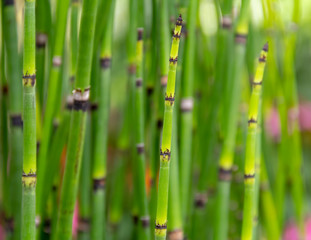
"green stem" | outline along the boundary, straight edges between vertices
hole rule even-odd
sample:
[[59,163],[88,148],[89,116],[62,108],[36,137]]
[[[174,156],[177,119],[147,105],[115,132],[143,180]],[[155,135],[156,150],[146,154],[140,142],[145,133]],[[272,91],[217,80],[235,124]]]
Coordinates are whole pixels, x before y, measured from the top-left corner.
[[245,187],[244,199],[243,216],[242,233],[241,240],[251,240],[253,237],[253,223],[255,199],[255,170],[256,150],[256,146],[258,126],[258,120],[261,107],[261,100],[262,84],[265,65],[268,49],[268,44],[266,44],[261,52],[256,72],[253,83],[253,90],[251,96],[249,107],[248,124],[248,129],[246,146],[245,163],[244,181]]
[[22,220],[22,240],[31,240],[35,239],[36,233],[35,217],[36,201],[36,185],[37,179],[36,175],[37,171],[36,162],[36,152],[37,148],[36,137],[36,112],[35,89],[36,80],[35,49],[35,0],[25,0],[24,25],[24,50],[23,73],[23,143],[23,168],[22,183],[23,187]]
[[94,36],[97,0],[83,0],[82,13],[79,35],[77,69],[75,87],[73,94],[73,109],[71,115],[71,122],[69,132],[69,139],[67,151],[67,159],[64,172],[63,183],[61,188],[60,203],[58,214],[57,228],[55,238],[59,240],[67,240],[71,239],[72,231],[72,221],[77,191],[80,170],[82,151],[84,139],[86,116],[86,111],[89,99],[89,89]]
[[155,240],[163,240],[166,238],[167,228],[167,217],[168,199],[169,177],[169,172],[171,149],[172,127],[172,122],[174,105],[175,91],[175,85],[177,62],[179,46],[182,24],[182,19],[179,15],[175,28],[173,37],[171,50],[169,64],[168,80],[167,85],[165,100],[165,106],[164,119],[162,141],[160,153],[160,168],[158,190],[157,213],[156,217],[155,236]]

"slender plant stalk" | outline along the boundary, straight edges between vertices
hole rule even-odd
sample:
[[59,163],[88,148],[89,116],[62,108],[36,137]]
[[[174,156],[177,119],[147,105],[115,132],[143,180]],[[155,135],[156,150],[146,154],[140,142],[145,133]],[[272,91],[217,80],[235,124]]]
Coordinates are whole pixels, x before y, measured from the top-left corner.
[[227,87],[227,89],[231,89],[228,99],[231,99],[229,103],[227,116],[226,117],[227,120],[225,128],[225,133],[223,146],[219,162],[219,170],[217,192],[216,221],[215,238],[217,240],[225,240],[228,236],[228,217],[230,189],[232,169],[234,154],[234,149],[236,137],[238,116],[238,108],[240,101],[240,96],[242,81],[242,70],[244,65],[246,40],[248,32],[248,16],[249,0],[243,0],[242,2],[240,14],[236,27],[234,49],[233,55],[235,59],[232,71],[232,75]]
[[47,45],[51,35],[51,10],[50,1],[46,0],[38,1],[36,5],[36,53],[37,73],[36,73],[38,81],[37,82],[37,91],[38,95],[39,103],[41,107],[43,106],[45,89],[45,81],[46,65]]
[[91,177],[91,136],[90,121],[90,117],[88,114],[87,118],[87,122],[85,138],[81,169],[81,175],[79,185],[78,201],[79,205],[79,214],[78,229],[78,233],[77,240],[86,240],[90,239],[90,234],[91,212],[91,184],[92,186]]
[[44,208],[45,200],[47,197],[48,192],[44,191],[46,178],[46,173],[50,167],[51,163],[47,161],[47,157],[49,152],[49,147],[51,140],[52,131],[53,127],[53,119],[56,115],[58,102],[60,98],[60,91],[61,87],[60,82],[60,76],[65,36],[66,27],[68,10],[69,6],[69,0],[62,0],[58,1],[57,8],[57,13],[55,28],[56,26],[52,50],[52,65],[50,71],[46,105],[45,108],[43,126],[43,130],[42,134],[43,138],[40,145],[39,157],[38,159],[40,171],[38,171],[37,201],[37,215],[40,216]]
[[91,239],[106,239],[106,216],[105,212],[106,204],[106,180],[107,168],[106,164],[108,155],[107,151],[108,143],[108,128],[109,114],[110,94],[111,65],[112,37],[113,23],[115,0],[110,6],[109,17],[108,16],[107,26],[104,32],[104,36],[102,45],[102,49],[100,59],[100,73],[98,87],[99,96],[98,97],[97,118],[95,124],[96,131],[94,135],[93,163],[92,174],[93,183],[92,200],[92,216],[91,235]]
[[76,70],[77,55],[78,43],[78,31],[79,17],[80,5],[81,5],[79,0],[71,0],[71,10],[70,27],[71,55],[71,62],[70,75],[70,79],[71,83],[73,83],[75,78]]
[[191,175],[192,163],[192,156],[193,120],[193,96],[194,70],[195,44],[196,34],[195,30],[197,17],[197,10],[198,0],[193,0],[189,2],[189,6],[187,22],[186,26],[187,30],[186,45],[185,44],[183,67],[181,94],[181,99],[180,110],[181,108],[180,119],[181,123],[180,128],[180,175],[179,173],[181,187],[180,192],[181,206],[184,222],[189,208],[189,192]]
[[[8,159],[9,150],[8,145],[9,147],[8,140],[9,140],[8,135],[8,127],[7,129],[8,123],[7,115],[8,107],[8,86],[7,79],[5,75],[5,57],[4,42],[2,37],[1,42],[1,51],[0,62],[1,70],[0,75],[1,81],[1,92],[0,99],[1,103],[0,118],[0,151],[1,159],[0,157],[1,164],[0,166],[1,170],[0,175],[1,173],[1,193],[2,195],[0,209],[1,213],[3,213],[4,219],[5,234],[7,239],[11,239],[11,235],[12,233],[9,224],[9,207],[8,188],[7,186],[9,178],[7,173]],[[3,34],[3,18],[1,19],[1,36],[5,36]],[[3,7],[0,3],[0,12],[2,18],[3,16]]]
[[8,92],[9,100],[8,110],[9,122],[9,148],[10,162],[8,170],[8,182],[10,186],[8,190],[8,200],[9,212],[7,217],[12,224],[13,235],[13,239],[19,240],[21,235],[21,202],[22,194],[21,196],[22,189],[21,178],[20,174],[22,170],[22,161],[23,147],[22,140],[23,136],[22,125],[22,118],[21,114],[22,110],[22,84],[20,80],[21,72],[18,51],[17,26],[16,22],[15,5],[15,1],[2,1],[3,13],[2,20],[2,24],[5,34],[3,35],[5,46],[7,69],[7,79],[9,86]]
[[137,198],[136,198],[139,209],[140,227],[139,225],[140,235],[141,239],[151,239],[150,224],[150,220],[148,208],[148,204],[146,192],[145,177],[146,168],[145,167],[145,160],[144,127],[144,110],[143,93],[144,95],[143,86],[143,30],[144,29],[140,28],[137,30],[138,34],[136,49],[136,86],[134,100],[134,110],[133,108],[135,114],[134,118],[135,124],[135,136],[136,150],[134,165],[135,163],[135,183]]
[[71,115],[71,121],[69,133],[69,138],[67,154],[67,158],[61,191],[56,234],[56,239],[62,240],[71,239],[72,231],[72,222],[73,214],[77,192],[78,183],[84,138],[86,117],[86,111],[89,99],[89,88],[90,78],[94,36],[95,28],[96,11],[97,1],[95,0],[83,0],[81,23],[80,26],[78,50],[77,71],[76,76],[75,89],[73,93],[73,109]]
[[253,90],[251,96],[249,107],[248,124],[248,129],[246,147],[245,169],[244,176],[245,191],[244,196],[243,219],[242,229],[242,233],[241,240],[251,240],[253,236],[253,224],[255,196],[254,192],[255,188],[255,170],[256,150],[256,146],[258,126],[258,119],[260,111],[261,105],[261,100],[262,84],[265,65],[267,56],[268,48],[268,43],[263,48],[261,52],[258,65],[254,79],[253,83]]
[[266,231],[267,239],[270,240],[276,239],[280,239],[280,231],[278,218],[274,199],[271,192],[269,181],[267,174],[266,166],[265,161],[261,161],[260,182],[260,192],[261,212],[264,225]]
[[[168,226],[167,224],[168,232],[168,240],[182,240],[184,239],[182,215],[181,207],[181,203],[179,195],[180,191],[179,172],[179,167],[178,162],[179,164],[178,145],[178,112],[174,110],[173,114],[172,127],[172,137],[171,156],[170,175],[169,186],[168,209]],[[180,81],[177,80],[175,90],[177,98],[175,101],[176,108],[178,109],[180,102],[178,101],[179,97],[180,85]]]
[[23,188],[22,195],[23,193],[22,204],[22,240],[31,240],[35,239],[36,233],[35,217],[36,203],[36,186],[37,178],[36,174],[37,170],[36,161],[36,115],[35,86],[36,82],[35,57],[35,8],[36,0],[25,0],[24,21],[24,50],[23,73],[23,143],[23,167],[22,182]]
[[174,105],[175,91],[175,85],[177,62],[179,45],[181,33],[182,23],[181,14],[177,20],[176,25],[174,31],[170,56],[169,65],[168,79],[165,100],[165,106],[164,119],[162,141],[160,153],[160,168],[158,190],[157,213],[156,217],[155,234],[155,239],[158,240],[162,239],[162,240],[166,239],[167,229],[167,217],[168,199],[169,177],[169,172],[171,149],[172,127],[172,122]]

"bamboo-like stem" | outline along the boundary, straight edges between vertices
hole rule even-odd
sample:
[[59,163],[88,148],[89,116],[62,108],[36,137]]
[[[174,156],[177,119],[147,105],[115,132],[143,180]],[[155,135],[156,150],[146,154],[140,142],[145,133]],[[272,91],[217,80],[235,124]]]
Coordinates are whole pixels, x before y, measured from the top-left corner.
[[[9,140],[8,135],[8,127],[7,129],[8,123],[7,115],[8,107],[8,85],[7,80],[5,76],[5,57],[4,42],[1,38],[1,46],[0,67],[2,70],[0,73],[0,90],[1,88],[0,97],[1,106],[0,115],[0,159],[1,163],[0,167],[1,181],[1,195],[2,193],[1,201],[0,210],[4,217],[5,234],[7,239],[11,239],[11,235],[12,233],[10,228],[8,224],[9,222],[9,206],[8,189],[7,185],[9,180],[7,172],[8,160],[9,151],[8,146],[9,146],[8,141]],[[3,34],[4,28],[3,30],[3,7],[0,3],[0,15],[2,19],[0,19],[1,23],[1,36],[5,36]]]
[[249,106],[248,123],[248,129],[246,147],[245,165],[244,180],[245,188],[244,199],[243,216],[242,233],[241,240],[251,240],[253,236],[253,228],[254,206],[255,194],[254,196],[255,180],[255,168],[256,150],[256,146],[258,126],[258,119],[260,111],[261,105],[261,100],[262,84],[265,65],[267,56],[268,48],[268,43],[263,48],[260,55],[259,61],[253,83],[253,88],[252,92]]
[[169,65],[168,79],[165,100],[165,106],[164,119],[162,141],[160,153],[160,168],[158,190],[157,213],[156,217],[155,236],[156,240],[162,240],[166,239],[167,227],[167,218],[168,198],[169,176],[169,170],[171,150],[172,126],[172,121],[174,105],[175,91],[175,85],[177,62],[179,46],[182,24],[181,14],[177,20],[174,32],[170,56]]
[[143,93],[144,95],[143,86],[143,29],[139,28],[137,31],[138,35],[137,39],[136,52],[136,79],[135,86],[136,84],[134,99],[133,97],[134,102],[133,109],[135,114],[133,119],[135,123],[135,135],[136,151],[134,164],[135,168],[135,184],[137,196],[136,200],[138,205],[139,212],[140,224],[139,222],[140,235],[142,239],[151,239],[150,225],[150,221],[146,191],[145,180],[145,154],[144,131],[144,110]]
[[72,222],[73,214],[77,192],[78,181],[79,177],[82,151],[84,139],[86,116],[86,111],[89,99],[89,90],[91,67],[93,48],[93,44],[95,28],[96,11],[97,1],[95,0],[83,0],[82,13],[79,35],[77,69],[75,87],[73,94],[73,109],[71,115],[71,121],[69,133],[69,138],[67,154],[67,158],[61,192],[56,234],[56,239],[60,240],[71,239],[72,231]]
[[38,95],[39,103],[41,107],[43,106],[45,89],[45,84],[46,62],[47,48],[48,40],[50,40],[51,32],[51,8],[50,1],[46,0],[42,0],[37,2],[36,7],[36,53],[37,73],[36,73],[38,81],[37,82],[37,91]]
[[242,78],[242,70],[244,65],[246,40],[248,32],[248,16],[249,0],[243,0],[242,2],[240,14],[235,31],[235,41],[233,55],[235,59],[232,71],[232,75],[227,87],[230,91],[228,98],[231,102],[228,102],[228,112],[226,116],[227,121],[226,121],[224,141],[219,163],[219,170],[217,192],[216,220],[215,239],[218,240],[222,240],[227,239],[228,229],[228,216],[229,202],[231,178],[232,169],[234,154],[234,149],[236,137],[238,116],[238,108],[240,101],[240,97]]
[[60,74],[62,63],[62,59],[64,44],[66,27],[68,10],[69,6],[69,0],[65,0],[63,1],[59,1],[58,3],[55,34],[55,38],[53,42],[52,55],[52,65],[50,71],[46,105],[45,107],[42,136],[43,136],[40,147],[39,155],[39,159],[38,159],[40,171],[38,171],[37,201],[37,215],[40,216],[42,211],[44,207],[45,200],[47,197],[48,192],[44,191],[44,184],[46,180],[46,173],[49,168],[51,163],[47,161],[49,146],[51,141],[51,137],[53,125],[53,119],[56,113],[57,109],[57,104],[60,98]]
[[[182,215],[181,207],[181,203],[179,195],[180,193],[179,170],[179,166],[178,143],[178,112],[174,110],[173,114],[172,127],[171,161],[170,170],[169,188],[168,207],[168,223],[167,227],[168,231],[168,240],[180,240],[184,239]],[[181,85],[180,81],[176,81],[176,85],[175,90],[177,98],[174,103],[177,109],[180,105],[180,101],[178,101],[180,94],[179,95],[180,89],[180,85]]]
[[[205,213],[201,210],[205,208],[207,196],[207,189],[208,185],[211,185],[211,181],[217,173],[213,170],[215,166],[213,153],[217,142],[217,136],[216,132],[219,107],[221,102],[221,89],[226,89],[226,85],[229,80],[231,81],[230,71],[231,67],[230,60],[230,50],[233,46],[233,41],[232,18],[231,14],[232,6],[232,1],[226,1],[226,3],[222,8],[223,17],[221,20],[221,25],[217,35],[217,47],[216,51],[217,53],[216,58],[215,81],[212,87],[210,98],[209,96],[210,106],[208,112],[208,118],[206,126],[203,131],[204,137],[209,136],[204,144],[204,148],[206,145],[206,151],[201,155],[201,169],[198,184],[198,191],[195,195],[194,206],[194,215],[193,220],[194,228],[200,221],[199,217]],[[216,225],[215,238],[219,237],[221,239],[219,234],[223,234],[226,232],[227,226],[225,221],[216,221]],[[194,231],[194,239],[197,239],[200,235],[200,231]],[[217,224],[221,224],[221,226]]]
[[10,227],[14,227],[13,232],[13,239],[20,240],[21,232],[21,198],[22,186],[21,182],[22,162],[23,147],[22,140],[23,136],[22,125],[22,118],[21,114],[22,110],[22,84],[20,80],[21,72],[18,51],[17,26],[16,22],[15,5],[15,1],[2,1],[3,12],[2,21],[3,30],[5,33],[3,39],[5,44],[7,75],[7,80],[10,87],[8,89],[8,100],[9,132],[9,148],[10,163],[8,166],[8,182],[10,187],[7,192],[8,196],[8,210],[9,210],[7,218],[14,224]]
[[192,0],[189,4],[188,16],[186,25],[187,31],[187,36],[185,46],[184,55],[181,93],[180,116],[180,162],[180,169],[179,180],[182,187],[180,190],[181,208],[184,221],[188,212],[189,204],[189,193],[191,174],[192,151],[193,125],[193,94],[194,72],[195,42],[196,37],[195,34],[196,34],[195,30],[198,10],[197,11],[198,0]]
[[81,175],[79,185],[78,201],[79,205],[78,233],[77,240],[90,240],[90,234],[91,212],[91,184],[92,186],[91,179],[91,160],[90,162],[91,156],[91,132],[90,121],[90,117],[88,114],[87,118],[87,122],[85,138],[81,169]]
[[79,17],[80,5],[81,5],[79,0],[71,0],[71,9],[70,28],[70,34],[71,54],[71,62],[70,75],[70,79],[71,83],[73,83],[75,78],[76,70],[77,55],[78,43],[78,31]]
[[93,187],[92,196],[92,216],[91,235],[91,239],[106,239],[106,216],[105,212],[106,206],[106,182],[107,166],[106,166],[108,154],[107,155],[108,139],[108,127],[109,115],[110,93],[111,65],[112,38],[113,22],[115,1],[113,0],[110,6],[107,24],[104,34],[100,59],[100,72],[98,86],[98,106],[93,110],[97,112],[97,116],[96,121],[93,122],[96,132],[94,131],[93,165],[92,170]]
[[35,58],[35,8],[36,0],[25,0],[24,21],[24,48],[23,71],[23,143],[23,168],[22,183],[23,187],[22,210],[22,233],[21,235],[23,240],[31,240],[35,239],[36,233],[35,215],[36,205],[36,185],[37,179],[36,172],[37,174],[36,157],[36,114],[35,87],[36,83]]

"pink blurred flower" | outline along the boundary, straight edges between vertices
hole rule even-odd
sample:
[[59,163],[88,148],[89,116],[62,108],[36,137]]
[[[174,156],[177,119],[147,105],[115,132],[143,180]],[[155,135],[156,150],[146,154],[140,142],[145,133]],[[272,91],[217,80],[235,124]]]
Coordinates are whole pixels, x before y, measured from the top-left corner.
[[[285,229],[284,234],[284,240],[300,240],[299,237],[299,232],[297,227],[294,222],[289,222],[291,223],[288,223]],[[306,236],[305,240],[311,240],[311,219],[308,219],[305,223],[306,232]]]

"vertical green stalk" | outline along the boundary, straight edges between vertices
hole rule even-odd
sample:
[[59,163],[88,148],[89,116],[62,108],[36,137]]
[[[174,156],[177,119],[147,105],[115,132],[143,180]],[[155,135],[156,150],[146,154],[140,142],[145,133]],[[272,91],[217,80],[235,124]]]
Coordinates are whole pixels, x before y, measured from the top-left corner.
[[98,85],[98,105],[91,105],[95,107],[94,111],[97,111],[97,115],[93,123],[95,124],[94,139],[92,177],[93,181],[92,202],[92,216],[91,235],[91,239],[107,239],[106,232],[106,184],[107,164],[108,130],[110,94],[111,66],[112,38],[114,10],[114,0],[113,1],[109,10],[109,15],[104,35],[100,59],[100,73]]
[[259,61],[253,83],[252,82],[253,88],[249,106],[248,125],[248,129],[246,147],[244,182],[245,186],[244,199],[243,216],[242,233],[241,240],[251,240],[253,236],[253,224],[255,196],[254,192],[255,188],[255,168],[256,150],[256,146],[258,126],[258,121],[261,105],[262,84],[265,65],[267,56],[268,48],[268,43],[263,48],[260,55]]
[[184,221],[188,212],[189,202],[189,192],[191,175],[192,163],[192,148],[193,116],[193,96],[194,70],[195,44],[196,34],[195,30],[198,10],[197,8],[198,2],[197,0],[191,0],[189,4],[189,8],[187,22],[186,26],[187,28],[187,35],[184,56],[181,92],[181,102],[180,107],[181,111],[180,122],[180,172],[179,176],[181,185],[180,192],[181,205],[182,213]]
[[230,80],[227,84],[227,89],[230,89],[229,96],[227,96],[230,101],[227,107],[228,111],[226,117],[224,142],[219,162],[219,167],[217,193],[216,221],[215,238],[217,240],[225,240],[228,236],[228,218],[230,189],[235,142],[236,138],[238,115],[238,111],[240,100],[240,96],[242,81],[242,75],[245,57],[246,42],[248,31],[248,16],[249,0],[242,0],[240,15],[237,21],[235,32],[235,42],[233,51],[234,63],[233,62],[232,76],[230,76]]
[[91,140],[91,136],[90,117],[88,112],[84,147],[82,159],[81,171],[81,175],[79,185],[78,201],[79,205],[78,233],[77,240],[90,240],[91,206],[91,184],[92,186],[91,179],[91,145],[92,141]]
[[59,240],[67,240],[71,239],[72,231],[72,221],[77,191],[80,169],[81,158],[84,139],[87,106],[88,106],[90,88],[89,88],[94,37],[97,0],[83,0],[82,13],[79,35],[77,69],[75,85],[75,89],[73,93],[73,109],[71,115],[71,121],[69,133],[69,139],[67,151],[67,158],[61,190],[60,203],[58,214],[57,228],[55,238]]
[[57,111],[58,104],[61,95],[60,92],[61,87],[60,82],[60,76],[65,36],[66,29],[67,17],[69,5],[69,0],[59,0],[57,5],[55,29],[53,45],[52,50],[52,64],[49,75],[49,80],[46,104],[45,108],[43,125],[42,140],[40,146],[39,156],[38,160],[39,166],[38,176],[37,197],[37,215],[40,216],[42,211],[44,207],[45,199],[47,199],[47,195],[42,195],[45,193],[44,188],[44,184],[46,180],[46,173],[49,168],[51,163],[47,161],[53,126],[53,119]]
[[12,224],[13,230],[13,239],[19,240],[21,236],[21,202],[22,194],[21,196],[22,188],[21,179],[23,146],[22,141],[23,136],[22,123],[22,84],[20,80],[21,72],[18,51],[18,47],[17,30],[15,8],[15,1],[2,1],[3,13],[2,20],[3,32],[4,30],[3,38],[5,46],[6,58],[7,80],[10,87],[8,89],[8,98],[9,134],[9,150],[10,162],[8,172],[8,182],[10,186],[8,190],[8,207],[9,212],[7,217]]
[[73,85],[73,83],[75,78],[76,68],[77,57],[78,41],[78,29],[79,19],[80,1],[78,0],[71,0],[71,9],[70,28],[70,35],[71,55],[71,61],[70,80]]
[[137,196],[136,198],[138,206],[140,222],[139,226],[141,239],[151,239],[150,224],[150,220],[148,208],[148,204],[146,192],[145,179],[145,174],[146,170],[145,165],[145,155],[144,132],[144,110],[143,93],[144,95],[143,86],[143,29],[138,27],[137,33],[138,33],[136,49],[136,85],[133,106],[135,129],[135,135],[136,151],[134,165],[135,184]]
[[35,239],[36,233],[35,215],[36,205],[36,184],[37,180],[36,151],[36,111],[35,88],[36,82],[35,47],[35,0],[25,0],[24,21],[24,37],[23,82],[23,149],[23,167],[22,182],[23,188],[22,195],[22,239],[25,240],[31,240]]
[[267,174],[266,166],[265,161],[261,161],[260,182],[260,192],[261,212],[262,216],[263,224],[264,225],[267,237],[268,240],[280,239],[280,231],[278,218],[275,204],[271,191]]
[[37,92],[39,102],[41,107],[43,106],[45,89],[45,70],[46,63],[45,58],[46,60],[47,46],[48,40],[50,39],[51,33],[51,8],[49,0],[42,0],[37,2],[36,7],[36,61],[37,65],[36,67],[37,73],[36,73],[38,81],[37,82]]
[[162,141],[160,152],[160,168],[158,190],[157,213],[156,217],[155,234],[155,240],[162,240],[166,239],[167,229],[167,217],[168,199],[169,177],[169,171],[171,151],[172,125],[173,114],[175,95],[175,84],[178,54],[180,38],[181,34],[182,22],[181,14],[177,20],[176,25],[174,31],[171,50],[169,64],[168,80],[165,98],[165,104],[164,119]]

